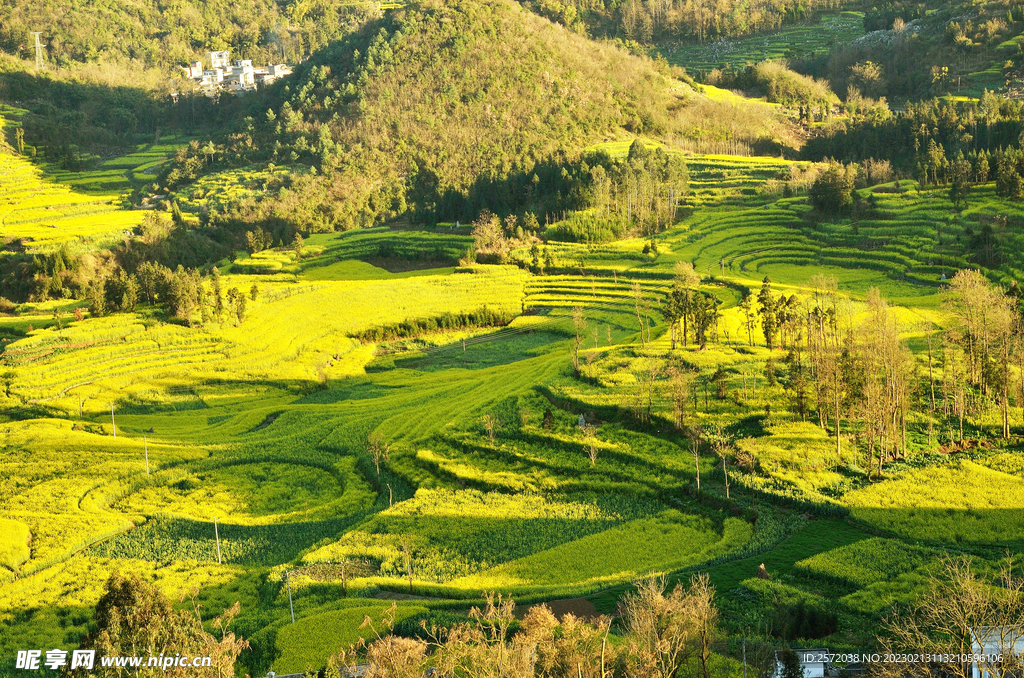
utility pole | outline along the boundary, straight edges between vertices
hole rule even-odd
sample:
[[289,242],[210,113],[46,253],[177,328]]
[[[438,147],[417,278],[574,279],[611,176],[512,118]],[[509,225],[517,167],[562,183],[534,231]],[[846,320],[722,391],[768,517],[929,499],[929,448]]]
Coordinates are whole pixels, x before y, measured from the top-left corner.
[[743,678],[747,678],[747,673],[746,650],[746,645],[745,638],[743,638],[742,643],[743,668]]
[[147,476],[150,476],[150,471],[148,459],[148,443],[146,437],[144,436],[145,455],[146,469]]
[[214,522],[215,530],[215,536],[217,549],[218,565],[222,563],[220,543],[219,542],[218,519],[215,518]]
[[116,438],[116,426],[114,418],[114,407],[112,402],[111,404],[111,410],[112,426],[113,436],[115,440]]
[[288,591],[290,611],[291,615],[291,623],[294,624],[295,622],[291,588],[290,587],[290,571],[286,571],[286,578]]
[[41,32],[30,32],[34,37],[35,56],[36,64],[36,70],[39,71],[43,69],[43,52],[42,50],[43,46],[40,40]]

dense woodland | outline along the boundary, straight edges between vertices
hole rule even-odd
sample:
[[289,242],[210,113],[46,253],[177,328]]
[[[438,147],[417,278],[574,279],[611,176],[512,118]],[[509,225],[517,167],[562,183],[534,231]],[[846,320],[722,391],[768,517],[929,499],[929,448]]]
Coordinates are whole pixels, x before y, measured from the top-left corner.
[[999,50],[1000,43],[1019,34],[1024,26],[1024,8],[1015,0],[995,0],[966,6],[954,3],[901,1],[865,6],[864,26],[868,34],[852,43],[835,45],[829,52],[795,58],[791,65],[801,72],[828,80],[833,90],[843,98],[862,96],[872,100],[882,97],[899,102],[923,99],[930,96],[963,93],[977,73],[995,67],[996,75],[992,87],[1002,85],[999,73],[1016,81],[1016,68],[1021,64],[1021,55],[1018,49]]

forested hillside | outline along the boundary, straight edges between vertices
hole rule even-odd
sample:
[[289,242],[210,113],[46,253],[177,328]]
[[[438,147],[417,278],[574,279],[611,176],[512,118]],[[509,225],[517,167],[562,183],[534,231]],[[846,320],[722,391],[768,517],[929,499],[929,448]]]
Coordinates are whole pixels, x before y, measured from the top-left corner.
[[[317,54],[284,84],[271,89],[243,133],[222,141],[217,154],[222,166],[255,162],[282,164],[311,163],[318,175],[304,177],[290,189],[286,208],[276,201],[231,207],[241,220],[272,223],[274,216],[314,223],[313,230],[334,230],[372,223],[412,211],[417,222],[476,218],[484,192],[493,211],[524,212],[551,183],[539,186],[545,173],[564,176],[563,165],[594,141],[641,134],[710,148],[740,144],[778,154],[796,143],[790,125],[767,107],[737,99],[715,100],[702,95],[665,66],[586,39],[504,0],[466,0],[456,3],[423,2],[397,10]],[[194,179],[208,159],[198,147],[180,156],[162,179],[171,188]],[[565,192],[551,207],[566,209],[572,197]]]
[[836,93],[845,98],[854,92],[870,99],[883,97],[900,102],[950,94],[978,97],[983,88],[995,90],[1005,87],[1008,80],[1019,89],[1019,69],[1023,62],[1018,39],[1024,27],[1024,8],[1014,0],[992,0],[970,3],[929,2],[899,0],[867,7],[864,17],[865,36],[848,43],[835,45],[828,53],[793,60],[796,69],[828,80]]
[[332,0],[302,0],[285,4],[267,0],[237,4],[219,0],[199,2],[179,1],[168,3],[110,0],[75,4],[73,11],[69,11],[68,3],[55,0],[25,2],[18,0],[0,5],[0,52],[26,59],[34,59],[33,30],[41,33],[50,67],[70,68],[77,64],[94,64],[117,70],[124,78],[133,78],[132,72],[151,67],[170,69],[204,56],[206,51],[228,49],[240,58],[252,59],[256,63],[283,61],[294,62],[342,35],[368,17],[380,13],[376,4],[364,3],[356,4]]

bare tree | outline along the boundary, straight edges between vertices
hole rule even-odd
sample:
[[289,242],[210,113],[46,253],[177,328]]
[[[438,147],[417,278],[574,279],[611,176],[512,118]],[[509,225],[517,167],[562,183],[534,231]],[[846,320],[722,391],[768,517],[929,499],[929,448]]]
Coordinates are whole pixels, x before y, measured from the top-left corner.
[[687,436],[690,442],[691,452],[695,463],[696,481],[696,488],[698,495],[700,492],[701,485],[700,472],[700,446],[702,434],[699,428],[694,425],[687,428]]
[[587,368],[587,376],[592,380],[595,378],[594,373],[594,363],[600,359],[601,355],[594,352],[587,352],[584,357]]
[[696,663],[697,675],[708,678],[712,643],[717,632],[717,609],[714,604],[714,591],[706,574],[692,576],[688,589],[679,584],[669,593],[664,577],[652,577],[636,582],[636,591],[625,596],[620,604],[620,612],[624,626],[628,633],[630,658],[634,664],[629,675],[652,675],[661,678],[673,678],[691,661]]
[[475,678],[507,678],[513,676],[534,676],[537,662],[537,640],[546,638],[555,631],[553,627],[544,628],[544,620],[533,616],[523,633],[511,635],[515,606],[514,601],[489,593],[482,609],[474,607],[469,613],[472,623],[454,625],[449,629],[427,629],[434,637],[435,652],[431,655],[431,663],[439,676],[471,676]]
[[597,426],[592,424],[585,424],[582,428],[585,444],[585,448],[592,467],[596,467],[596,460],[600,450],[597,437]]
[[682,431],[685,425],[685,409],[696,374],[682,363],[676,363],[669,367],[669,398],[672,404],[674,423],[677,430]]
[[572,312],[572,320],[574,328],[574,340],[571,349],[571,361],[576,376],[580,376],[580,352],[585,334],[588,324],[583,312],[583,308],[578,305],[573,307]]
[[402,550],[405,568],[409,583],[409,591],[411,595],[414,592],[413,585],[413,573],[411,547],[407,538],[402,543]]
[[843,364],[843,355],[848,355],[852,338],[841,330],[842,307],[838,304],[837,282],[834,277],[819,274],[812,277],[809,284],[814,291],[808,316],[808,345],[810,350],[812,367],[816,380],[816,392],[820,426],[827,430],[830,416],[833,422],[837,457],[842,459],[841,435],[843,410],[842,405],[846,395],[846,371]]
[[358,641],[329,658],[325,676],[363,675],[369,678],[422,678],[429,646],[424,641],[396,636],[392,634],[397,611],[397,604],[392,602],[391,606],[383,611],[379,624],[367,615],[359,628],[369,629],[368,638],[361,637]]
[[481,417],[481,422],[483,425],[492,446],[495,444],[495,439],[496,431],[498,428],[498,423],[495,417],[492,414],[488,413]]
[[717,431],[712,441],[712,448],[716,454],[722,460],[722,467],[724,484],[726,492],[726,498],[730,499],[730,493],[727,466],[727,458],[732,448],[732,442],[727,436],[723,434],[721,427],[718,427]]
[[[993,678],[1006,678],[1020,674],[1024,658],[1015,646],[1024,636],[1024,578],[1014,572],[1014,562],[1007,558],[1001,571],[994,576],[976,573],[968,556],[946,557],[940,570],[930,575],[926,590],[915,599],[912,607],[898,610],[885,620],[878,640],[883,652],[960,656],[974,654],[1002,656],[1002,661],[982,660],[978,668]],[[895,665],[884,662],[872,665],[876,675],[882,677],[909,676],[922,678],[943,677],[968,678],[973,674],[970,662],[936,662]]]
[[606,616],[600,617],[590,623],[570,613],[564,614],[560,622],[545,604],[532,606],[522,620],[520,636],[525,636],[526,644],[533,647],[536,657],[535,674],[538,678],[553,678],[557,676],[591,678],[610,678],[613,662],[614,648],[607,643],[612,619]]
[[378,477],[380,476],[380,464],[381,460],[388,460],[390,451],[390,443],[384,441],[383,436],[377,432],[372,432],[367,439],[367,450],[371,457],[375,465],[376,472]]
[[869,443],[869,456],[873,456],[877,443],[877,476],[881,477],[883,463],[890,458],[898,458],[901,442],[903,457],[906,453],[905,420],[909,403],[914,362],[910,352],[900,339],[897,323],[877,288],[871,288],[868,292],[869,317],[861,327],[859,347],[859,363],[863,371],[863,385],[860,409]]
[[644,316],[642,311],[646,311],[647,303],[644,297],[643,290],[639,282],[634,281],[630,284],[634,299],[635,312],[640,330],[641,346],[645,347],[649,337],[645,340],[645,327]]
[[1009,417],[1010,367],[1018,327],[1013,310],[1013,302],[1002,288],[992,284],[979,270],[962,270],[954,276],[944,302],[953,312],[956,321],[949,329],[950,338],[963,348],[968,362],[968,379],[985,396],[991,395],[999,404],[1004,439],[1010,436]]

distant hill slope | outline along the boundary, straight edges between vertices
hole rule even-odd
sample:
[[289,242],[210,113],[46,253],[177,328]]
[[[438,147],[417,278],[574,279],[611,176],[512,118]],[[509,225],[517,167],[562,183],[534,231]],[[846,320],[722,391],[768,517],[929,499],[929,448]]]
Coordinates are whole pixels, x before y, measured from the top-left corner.
[[[262,158],[278,164],[313,163],[324,177],[302,183],[301,194],[318,191],[316,219],[335,227],[361,225],[414,208],[451,215],[474,184],[486,183],[492,196],[511,191],[513,199],[533,190],[535,166],[599,141],[638,135],[694,143],[764,143],[776,153],[789,138],[787,125],[768,107],[736,99],[709,99],[671,75],[669,66],[628,54],[608,43],[596,43],[530,12],[511,0],[464,0],[448,3],[426,0],[394,11],[314,56],[259,104],[252,117],[259,121],[234,147],[240,159]],[[171,186],[190,179],[183,163],[166,178]],[[267,201],[251,210],[280,214],[280,205]],[[302,201],[290,190],[289,205]]]

